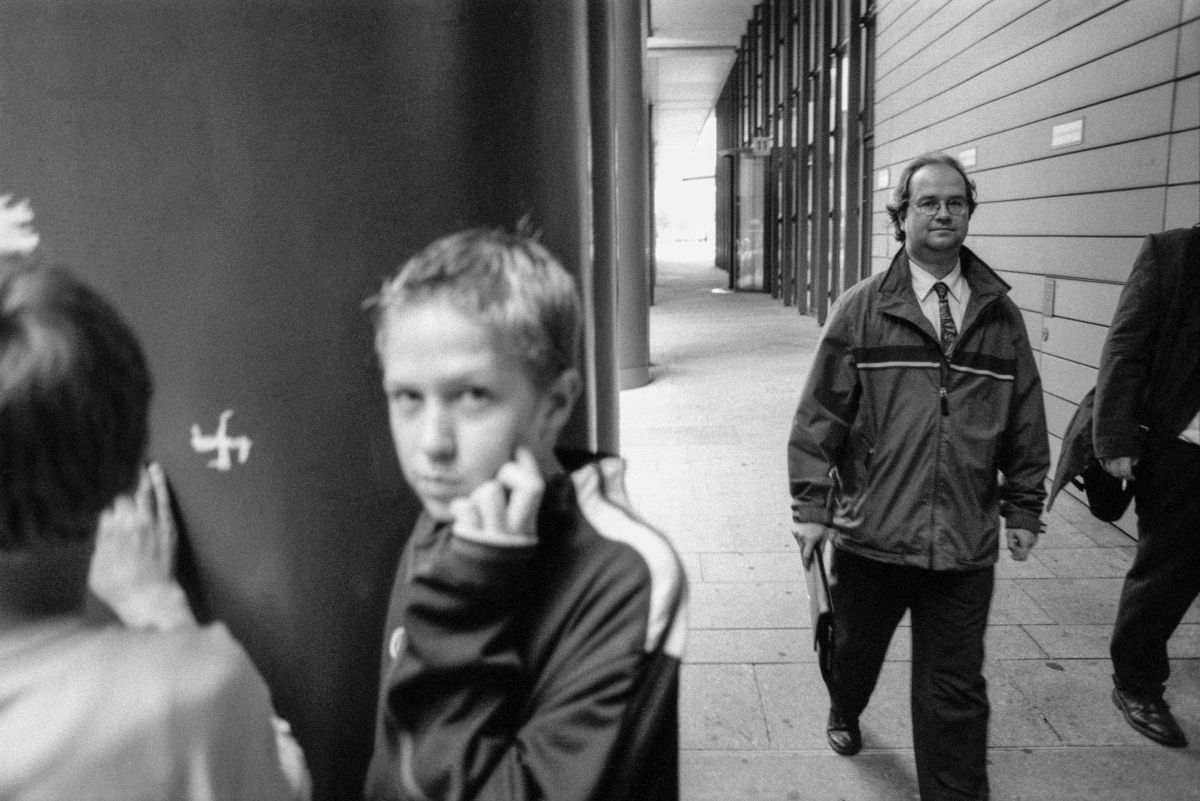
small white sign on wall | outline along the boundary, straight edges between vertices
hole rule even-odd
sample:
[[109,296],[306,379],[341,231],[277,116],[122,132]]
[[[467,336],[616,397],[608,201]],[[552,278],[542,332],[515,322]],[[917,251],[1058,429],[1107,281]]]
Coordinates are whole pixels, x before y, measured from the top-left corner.
[[890,185],[890,176],[888,168],[877,171],[877,177],[876,188],[880,190],[887,189]]
[[964,168],[970,168],[976,166],[977,160],[977,149],[973,147],[963,151],[958,154],[958,159]]
[[1051,148],[1064,147],[1083,143],[1084,132],[1084,117],[1052,127]]

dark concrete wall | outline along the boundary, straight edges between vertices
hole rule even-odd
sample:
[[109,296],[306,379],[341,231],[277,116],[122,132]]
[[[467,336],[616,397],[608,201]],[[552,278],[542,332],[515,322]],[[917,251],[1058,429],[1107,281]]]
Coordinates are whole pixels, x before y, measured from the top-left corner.
[[[547,2],[403,2],[376,0],[194,2],[190,0],[13,0],[0,5],[0,191],[32,199],[44,259],[67,263],[114,299],[144,341],[156,380],[152,452],[171,476],[194,562],[197,599],[246,645],[307,752],[321,799],[357,794],[372,738],[382,616],[396,558],[418,508],[400,480],[362,302],[395,266],[437,235],[475,224],[511,226],[524,214],[588,289],[590,244],[587,157],[586,17],[582,4]],[[217,472],[189,445],[192,424],[211,434],[223,410],[233,409],[228,432],[254,440],[248,462]],[[585,407],[567,436],[574,445],[595,443]]]

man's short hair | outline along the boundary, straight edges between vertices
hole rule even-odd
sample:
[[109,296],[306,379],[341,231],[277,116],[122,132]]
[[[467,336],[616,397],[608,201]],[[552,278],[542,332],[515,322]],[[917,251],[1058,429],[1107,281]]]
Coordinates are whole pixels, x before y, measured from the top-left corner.
[[920,169],[926,166],[939,164],[951,167],[957,171],[963,179],[967,192],[968,215],[973,216],[976,206],[976,185],[969,177],[961,162],[953,156],[942,153],[926,153],[916,158],[905,166],[893,191],[892,200],[886,207],[897,240],[903,242],[906,237],[903,226],[903,221],[908,209],[910,195],[909,186],[913,175]]
[[387,333],[388,315],[430,300],[445,301],[490,331],[498,349],[522,360],[534,385],[543,390],[565,371],[576,366],[582,327],[581,303],[573,278],[544,246],[529,236],[488,229],[471,229],[442,237],[411,258],[392,279],[386,281],[380,293],[366,302],[375,315],[376,349],[380,350]]
[[147,415],[152,386],[145,359],[134,334],[108,302],[64,268],[11,259],[0,264],[0,550],[12,550],[56,541],[83,540],[93,534],[100,513],[119,495],[134,488],[147,447]]

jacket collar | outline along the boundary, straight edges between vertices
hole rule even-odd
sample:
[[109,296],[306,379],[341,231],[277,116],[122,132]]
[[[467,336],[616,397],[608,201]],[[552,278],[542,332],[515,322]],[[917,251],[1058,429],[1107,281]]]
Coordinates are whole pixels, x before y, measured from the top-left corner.
[[[880,310],[903,318],[918,326],[936,341],[939,337],[922,312],[912,286],[912,272],[905,248],[901,247],[880,283],[878,291],[881,296]],[[963,278],[970,287],[971,295],[964,316],[961,334],[969,329],[983,308],[1012,288],[969,249],[963,245],[958,253]]]

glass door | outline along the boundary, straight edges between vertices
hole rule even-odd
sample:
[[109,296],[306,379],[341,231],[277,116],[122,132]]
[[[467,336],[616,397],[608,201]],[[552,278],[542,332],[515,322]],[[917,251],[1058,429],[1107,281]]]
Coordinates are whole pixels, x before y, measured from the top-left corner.
[[744,152],[738,155],[737,193],[738,234],[734,264],[736,273],[734,277],[733,288],[744,291],[764,291],[764,249],[766,157]]

